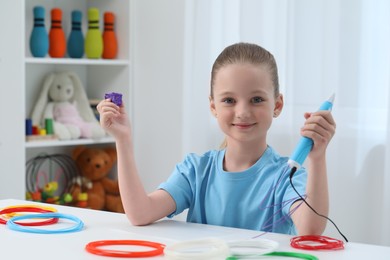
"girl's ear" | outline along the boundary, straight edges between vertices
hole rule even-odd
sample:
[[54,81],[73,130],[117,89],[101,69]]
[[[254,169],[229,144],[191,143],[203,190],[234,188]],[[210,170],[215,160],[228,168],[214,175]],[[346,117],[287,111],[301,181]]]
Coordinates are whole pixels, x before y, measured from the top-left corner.
[[216,117],[217,117],[217,113],[216,111],[214,99],[210,96],[209,95],[210,109],[211,113]]
[[277,98],[275,100],[275,105],[273,115],[274,118],[278,117],[281,113],[284,105],[283,95],[281,94],[279,94]]

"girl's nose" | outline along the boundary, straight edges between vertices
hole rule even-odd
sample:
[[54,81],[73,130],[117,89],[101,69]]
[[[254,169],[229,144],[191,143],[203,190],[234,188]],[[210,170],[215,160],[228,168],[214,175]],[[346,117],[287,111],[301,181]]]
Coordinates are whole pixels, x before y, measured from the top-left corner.
[[244,119],[249,117],[250,115],[250,110],[249,106],[245,104],[240,104],[242,105],[237,105],[236,116],[237,118]]

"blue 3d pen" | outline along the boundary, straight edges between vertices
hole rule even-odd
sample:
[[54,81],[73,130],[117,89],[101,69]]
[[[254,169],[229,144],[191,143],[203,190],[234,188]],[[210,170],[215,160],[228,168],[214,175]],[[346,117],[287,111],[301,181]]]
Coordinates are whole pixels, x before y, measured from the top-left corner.
[[[289,164],[290,168],[294,168],[299,169],[305,160],[312,148],[313,144],[313,140],[310,138],[306,137],[302,137],[299,142],[294,151],[290,157],[288,161],[288,166]],[[335,95],[334,93],[331,97],[320,106],[319,110],[331,110],[334,102]]]

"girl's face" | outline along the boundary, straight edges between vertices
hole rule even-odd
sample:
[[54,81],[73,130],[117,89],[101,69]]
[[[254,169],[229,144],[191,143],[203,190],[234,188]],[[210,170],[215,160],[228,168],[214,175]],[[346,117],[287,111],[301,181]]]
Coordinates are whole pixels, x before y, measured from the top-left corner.
[[220,69],[215,76],[213,90],[213,98],[210,97],[210,107],[212,112],[216,117],[220,127],[225,134],[228,143],[235,142],[246,143],[256,145],[265,144],[267,132],[271,125],[273,118],[279,115],[283,106],[283,99],[282,94],[275,98],[274,91],[274,87],[271,80],[271,76],[266,67],[247,63],[237,63],[228,65]]

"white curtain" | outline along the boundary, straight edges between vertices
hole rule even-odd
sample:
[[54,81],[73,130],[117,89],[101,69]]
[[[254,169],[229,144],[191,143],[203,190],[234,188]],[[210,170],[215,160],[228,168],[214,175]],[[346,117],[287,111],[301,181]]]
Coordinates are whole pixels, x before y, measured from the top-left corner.
[[[390,94],[389,90],[390,52],[390,1],[384,0],[249,0],[186,0],[185,65],[183,106],[183,154],[189,152],[201,152],[218,147],[224,138],[209,110],[208,103],[210,72],[213,61],[223,48],[230,44],[241,41],[257,43],[273,53],[278,63],[281,90],[285,98],[285,107],[281,116],[275,120],[269,134],[268,143],[284,155],[289,156],[299,138],[299,130],[304,121],[303,112],[314,111],[332,94],[336,94],[333,114],[337,124],[336,134],[328,149],[328,169],[331,205],[330,216],[351,241],[390,245],[390,145]],[[341,238],[329,222],[325,234]]]

